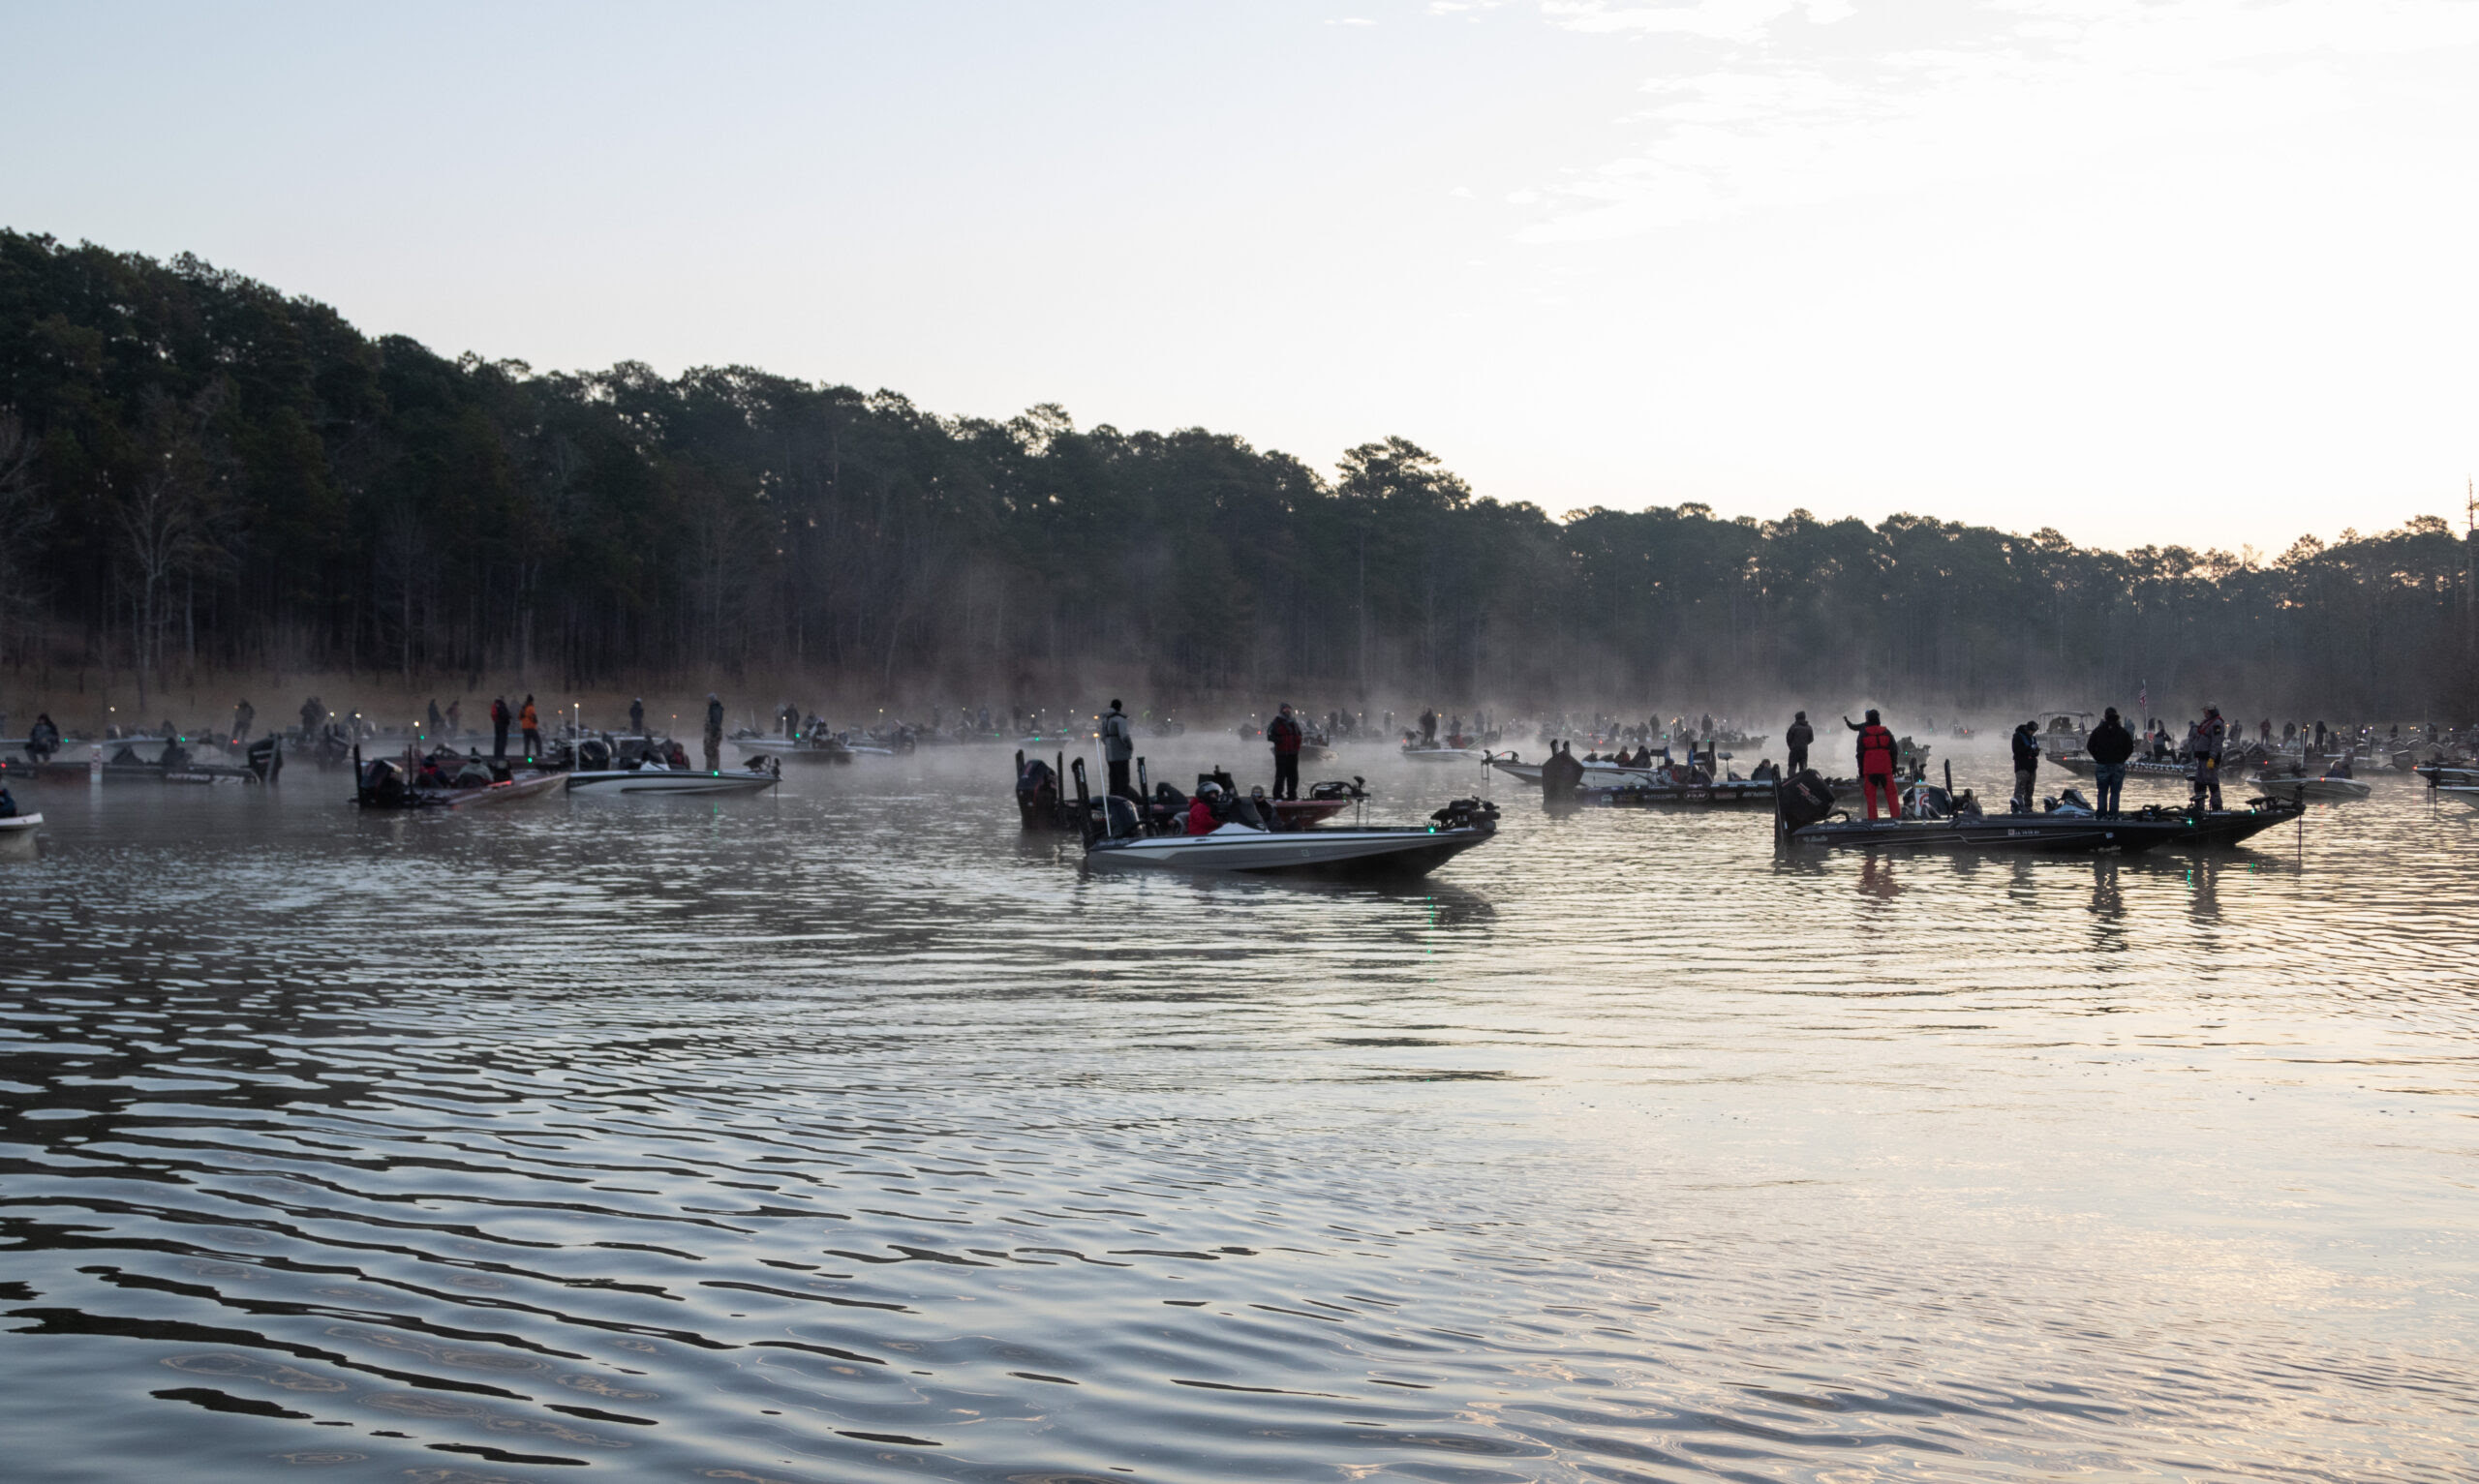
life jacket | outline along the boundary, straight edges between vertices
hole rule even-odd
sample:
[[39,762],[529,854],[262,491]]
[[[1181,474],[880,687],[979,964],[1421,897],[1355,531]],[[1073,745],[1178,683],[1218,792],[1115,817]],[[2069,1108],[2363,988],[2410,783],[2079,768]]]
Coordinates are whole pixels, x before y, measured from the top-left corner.
[[1192,835],[1209,833],[1218,826],[1207,798],[1200,796],[1192,799],[1187,818],[1186,833]]
[[520,714],[520,729],[528,731],[538,730],[538,717],[535,706],[529,703],[523,706]]
[[1890,774],[1894,770],[1897,749],[1893,734],[1882,724],[1872,723],[1862,727],[1858,733],[1857,753],[1860,771],[1863,775],[1875,773]]
[[1279,755],[1297,754],[1301,748],[1302,731],[1295,720],[1278,714],[1267,727],[1267,735],[1274,752]]

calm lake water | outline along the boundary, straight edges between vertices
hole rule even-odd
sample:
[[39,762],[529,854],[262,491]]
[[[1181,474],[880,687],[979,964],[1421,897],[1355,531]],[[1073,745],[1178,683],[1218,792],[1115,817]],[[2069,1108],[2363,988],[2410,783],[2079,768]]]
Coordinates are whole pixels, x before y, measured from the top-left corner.
[[[2100,862],[1776,860],[1761,817],[1617,810],[1551,820],[1511,783],[1503,836],[1413,889],[1375,891],[1098,874],[1014,825],[1005,748],[797,773],[777,798],[547,801],[466,817],[360,817],[345,776],[295,767],[274,790],[29,787],[47,836],[0,862],[0,1413],[14,1479],[1080,1480],[2467,1479],[2479,1474],[2479,982],[2470,872],[2479,816],[2401,779],[2233,853]],[[1309,775],[1364,772],[1383,796],[1372,816],[1410,821],[1475,780],[1369,750]],[[1216,758],[1265,772],[1253,746],[1155,743],[1157,777]],[[2004,794],[1994,747],[1957,768]]]

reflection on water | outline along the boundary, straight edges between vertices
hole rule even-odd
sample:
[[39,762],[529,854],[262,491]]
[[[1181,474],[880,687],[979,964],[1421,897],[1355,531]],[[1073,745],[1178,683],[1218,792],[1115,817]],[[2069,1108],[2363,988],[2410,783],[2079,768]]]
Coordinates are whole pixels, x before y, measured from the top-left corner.
[[[269,792],[38,791],[48,838],[0,860],[3,970],[1,1403],[23,1477],[254,1479],[296,1468],[343,1478],[1539,1479],[2147,1476],[2469,1477],[2473,1466],[2471,858],[2479,820],[2399,783],[2229,855],[2056,861],[1776,856],[1760,817],[1510,806],[1504,838],[1418,886],[1383,891],[1082,872],[1071,847],[1016,833],[996,750],[796,775],[777,800],[552,800],[497,817],[359,817],[306,769]],[[1368,757],[1385,818],[1414,819],[1473,780]]]

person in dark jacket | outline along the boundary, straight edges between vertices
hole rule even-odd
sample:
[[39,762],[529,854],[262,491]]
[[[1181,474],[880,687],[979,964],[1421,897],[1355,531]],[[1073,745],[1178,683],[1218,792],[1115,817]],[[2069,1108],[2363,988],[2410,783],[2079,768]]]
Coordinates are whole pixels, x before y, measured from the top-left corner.
[[2219,780],[2220,766],[2227,736],[2227,727],[2217,706],[2207,706],[2203,720],[2197,724],[2190,742],[2192,768],[2192,804],[2201,807],[2208,795],[2211,808],[2218,811],[2223,807]]
[[1572,754],[1572,742],[1562,745],[1553,740],[1549,758],[1545,761],[1541,774],[1545,802],[1565,802],[1574,800],[1576,788],[1582,783],[1584,771],[1581,763]]
[[495,697],[490,710],[490,717],[493,727],[495,760],[504,760],[505,756],[508,732],[512,714],[504,696]]
[[641,697],[633,698],[628,710],[630,734],[641,737],[645,735],[644,718],[644,704]]
[[1893,733],[1882,724],[1879,712],[1873,709],[1865,712],[1863,723],[1853,723],[1844,716],[1846,727],[1857,733],[1856,754],[1868,820],[1877,819],[1879,799],[1882,793],[1887,817],[1898,817],[1898,808],[1893,781],[1897,745]]
[[2086,738],[2085,750],[2094,762],[2097,800],[2095,811],[2103,816],[2114,816],[2120,812],[2122,792],[2127,772],[2127,764],[2136,746],[2133,736],[2114,707],[2105,710],[2101,722]]
[[2015,780],[2012,803],[2014,813],[2031,812],[2040,753],[2036,721],[2027,720],[2016,728],[2010,739]]
[[703,741],[706,769],[709,772],[719,772],[724,717],[724,708],[717,693],[710,693]]
[[1784,737],[1788,750],[1788,770],[1794,775],[1807,768],[1808,750],[1814,740],[1814,733],[1803,710],[1795,713],[1794,720]]
[[246,742],[255,721],[255,708],[244,698],[237,702],[234,712],[232,740],[235,744]]
[[[1130,778],[1134,741],[1131,721],[1124,712],[1121,700],[1114,698],[1101,721],[1099,729],[1109,779],[1108,790],[1110,794],[1134,800],[1139,798]],[[1277,775],[1279,782],[1279,758]]]
[[1303,733],[1288,702],[1278,707],[1278,713],[1266,727],[1266,736],[1272,748],[1275,772],[1273,797],[1277,800],[1298,800],[1299,765]]
[[40,712],[30,732],[26,749],[30,760],[39,763],[44,762],[59,750],[60,733],[47,712]]

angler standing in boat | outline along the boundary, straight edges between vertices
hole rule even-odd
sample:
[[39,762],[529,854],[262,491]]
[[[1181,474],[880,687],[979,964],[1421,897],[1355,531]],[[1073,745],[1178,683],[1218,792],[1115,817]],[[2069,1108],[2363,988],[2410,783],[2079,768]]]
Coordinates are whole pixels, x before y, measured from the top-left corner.
[[2218,811],[2223,807],[2219,780],[2219,766],[2227,733],[2226,725],[2216,706],[2207,706],[2203,719],[2196,727],[2190,739],[2193,764],[2191,803],[2200,806],[2208,794],[2211,809]]
[[1897,746],[1893,734],[1882,725],[1878,710],[1870,709],[1864,714],[1864,723],[1852,723],[1844,715],[1845,727],[1857,733],[1856,754],[1868,820],[1878,819],[1878,799],[1882,794],[1888,818],[1899,816],[1892,783]]
[[644,725],[644,704],[641,697],[632,699],[628,712],[630,735],[642,738],[645,734]]
[[60,733],[47,712],[40,712],[29,734],[26,750],[31,761],[42,764],[58,751],[60,743]]
[[718,693],[710,693],[703,742],[707,771],[715,772],[719,770],[724,710]]
[[1794,720],[1784,736],[1788,751],[1788,771],[1794,775],[1808,768],[1808,750],[1814,740],[1814,733],[1803,710],[1794,713]]
[[1438,719],[1433,710],[1424,708],[1419,720],[1422,747],[1430,748],[1435,746],[1436,742]]
[[244,697],[235,706],[231,738],[235,743],[245,742],[254,724],[255,710]]
[[445,736],[448,741],[452,742],[462,736],[461,713],[461,699],[452,699],[444,712]]
[[1109,704],[1109,710],[1101,720],[1099,731],[1108,773],[1108,793],[1114,796],[1136,799],[1130,776],[1130,766],[1133,756],[1132,727],[1120,700],[1115,698]]
[[539,722],[534,695],[528,693],[518,712],[518,722],[522,736],[525,761],[534,762],[540,753]]
[[494,760],[505,761],[508,731],[512,715],[503,695],[494,699],[490,712],[494,737]]
[[299,712],[302,730],[305,741],[316,732],[326,715],[325,708],[315,695],[306,699]]
[[2016,728],[2010,740],[2015,781],[2012,803],[2014,812],[2024,813],[2032,811],[2036,773],[2040,753],[2036,720],[2027,720]]
[[435,696],[428,702],[426,718],[428,734],[434,739],[440,738],[444,731],[445,721]]
[[2097,798],[2096,813],[2113,818],[2120,812],[2123,787],[2127,774],[2127,764],[2134,749],[2134,738],[2113,706],[2105,709],[2102,720],[2087,737],[2084,749],[2094,762]]
[[1279,705],[1277,715],[1266,727],[1266,735],[1271,745],[1274,761],[1273,799],[1278,800],[1298,800],[1300,755],[1303,734],[1288,702]]
[[1573,802],[1584,776],[1583,764],[1573,756],[1571,741],[1563,744],[1553,740],[1551,743],[1551,755],[1544,764],[1540,773],[1545,803]]

